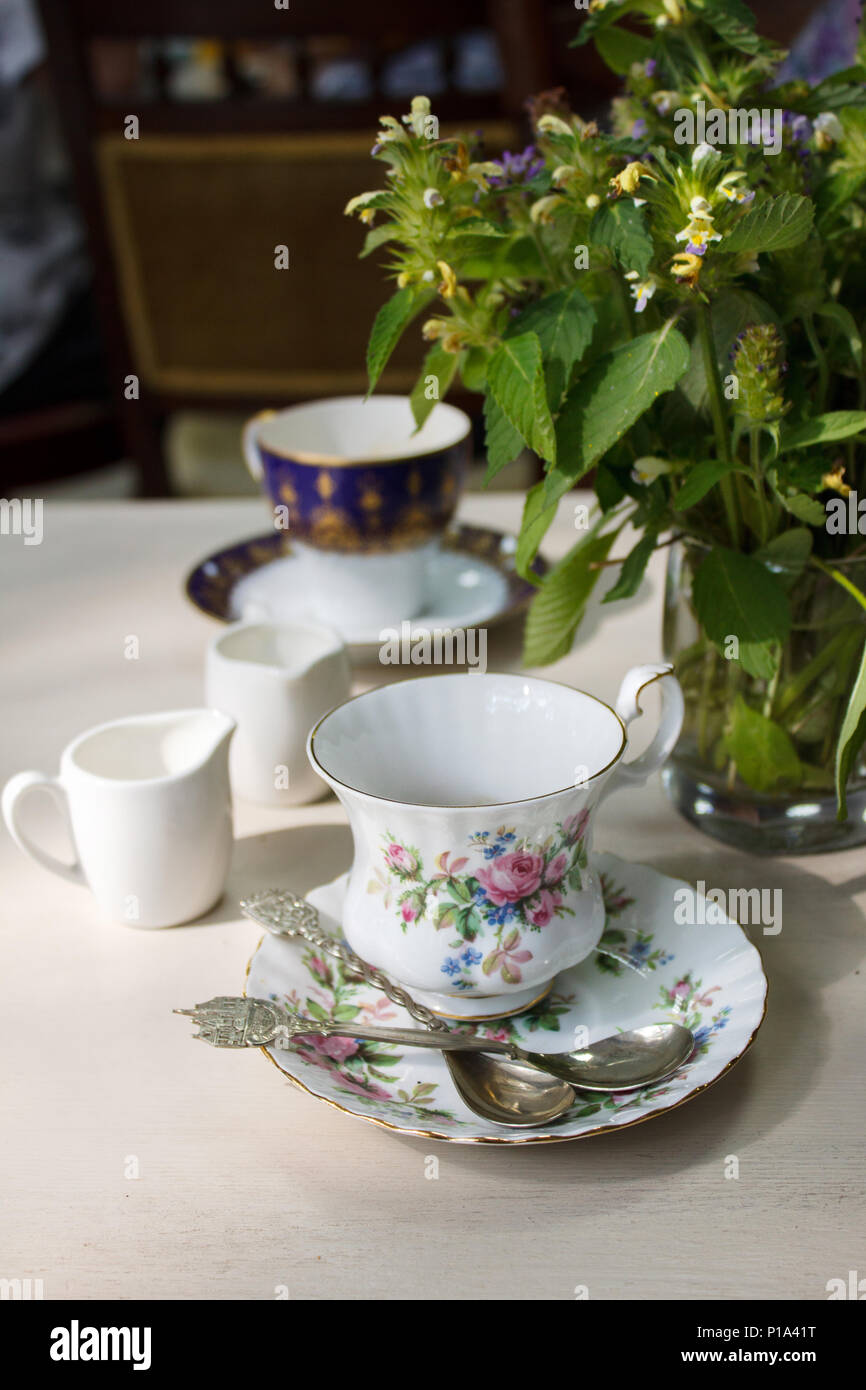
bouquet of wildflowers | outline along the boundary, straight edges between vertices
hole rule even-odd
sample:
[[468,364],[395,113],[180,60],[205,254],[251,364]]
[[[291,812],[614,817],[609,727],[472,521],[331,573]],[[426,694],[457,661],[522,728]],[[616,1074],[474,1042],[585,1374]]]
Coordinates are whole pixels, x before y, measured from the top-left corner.
[[[385,170],[384,186],[353,198],[346,209],[369,227],[362,255],[383,251],[396,287],[373,324],[367,355],[371,390],[404,330],[416,319],[427,348],[411,401],[418,426],[454,383],[483,394],[489,479],[529,447],[543,463],[544,475],[526,497],[517,555],[519,572],[540,585],[527,620],[525,661],[538,666],[567,653],[599,575],[619,565],[605,603],[634,595],[653,550],[675,538],[694,546],[692,605],[699,635],[681,668],[694,667],[695,690],[709,696],[708,655],[724,668],[727,696],[705,719],[703,755],[759,792],[835,782],[840,805],[866,733],[866,596],[852,560],[866,554],[866,472],[860,441],[866,431],[866,380],[862,335],[866,294],[866,68],[859,63],[819,84],[777,80],[784,53],[760,37],[743,0],[590,0],[575,42],[592,41],[625,85],[604,128],[573,113],[559,90],[530,101],[535,141],[524,152],[489,159],[473,140],[443,136],[427,99],[419,96],[402,118],[384,117],[372,153]],[[571,552],[539,583],[530,566],[564,495],[591,472],[596,500]],[[817,584],[836,646],[792,655],[800,595]]]

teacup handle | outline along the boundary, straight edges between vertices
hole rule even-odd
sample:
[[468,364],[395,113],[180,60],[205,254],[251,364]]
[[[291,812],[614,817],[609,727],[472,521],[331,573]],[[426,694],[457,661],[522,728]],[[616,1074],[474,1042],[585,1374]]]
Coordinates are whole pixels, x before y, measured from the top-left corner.
[[39,864],[66,879],[81,884],[86,882],[80,863],[67,864],[40,848],[20,827],[18,814],[23,798],[37,788],[48,792],[59,807],[72,843],[74,839],[66,792],[59,780],[34,771],[27,771],[12,777],[4,787],[2,795],[2,810],[3,818],[12,837],[18,846]]
[[261,482],[264,472],[258,444],[258,428],[263,421],[272,417],[276,412],[270,408],[259,412],[255,415],[244,425],[242,433],[242,448],[246,464],[251,475],[256,482]]
[[623,680],[617,698],[615,709],[627,728],[633,720],[641,715],[640,698],[643,691],[654,682],[661,681],[662,705],[658,729],[649,747],[639,756],[630,762],[620,762],[607,788],[607,792],[623,787],[643,784],[649,776],[660,768],[672,752],[680,733],[684,715],[684,699],[682,689],[669,663],[657,663],[635,667],[629,670]]

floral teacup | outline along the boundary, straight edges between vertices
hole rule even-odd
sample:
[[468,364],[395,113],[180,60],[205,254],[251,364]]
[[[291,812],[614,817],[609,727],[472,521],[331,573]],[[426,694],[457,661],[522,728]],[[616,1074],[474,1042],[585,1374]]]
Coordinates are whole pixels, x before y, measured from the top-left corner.
[[[523,1010],[546,994],[556,973],[580,961],[595,947],[605,923],[600,884],[590,856],[593,813],[603,796],[616,787],[640,785],[670,755],[683,718],[683,695],[669,665],[634,667],[624,678],[615,709],[582,691],[525,675],[472,673],[419,678],[377,688],[337,706],[312,729],[307,750],[315,770],[332,786],[348,813],[356,851],[347,891],[343,930],[352,947],[370,963],[389,972],[430,1008],[452,1018],[496,1017]],[[641,756],[626,764],[627,726],[639,713],[640,691],[659,680],[662,697],[660,724],[651,745]]]

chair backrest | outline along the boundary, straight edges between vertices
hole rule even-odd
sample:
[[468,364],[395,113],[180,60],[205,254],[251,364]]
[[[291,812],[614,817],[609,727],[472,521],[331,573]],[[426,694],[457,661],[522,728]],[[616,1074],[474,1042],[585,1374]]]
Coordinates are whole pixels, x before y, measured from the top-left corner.
[[[385,94],[388,59],[422,39],[438,44],[443,88],[434,98],[437,115],[471,129],[497,119],[500,146],[521,138],[517,122],[501,119],[519,109],[518,95],[544,84],[548,72],[543,28],[531,0],[439,0],[429,6],[377,0],[375,7],[324,0],[290,0],[286,8],[240,0],[147,0],[146,4],[117,4],[115,0],[40,0],[54,78],[92,244],[99,294],[114,362],[139,375],[151,397],[169,406],[216,399],[247,404],[363,387],[365,335],[385,291],[375,259],[359,262],[360,228],[341,216],[347,198],[378,180],[382,170],[369,162],[370,139],[382,111],[405,109],[406,99]],[[159,56],[171,39],[209,39],[220,52],[227,93],[219,99],[173,100]],[[492,16],[506,78],[492,91],[459,90],[455,35],[487,24]],[[287,44],[292,52],[293,91],[271,98],[252,93],[239,81],[233,52],[244,44]],[[315,87],[316,55],[324,45],[342,45],[364,63],[369,89],[353,100],[318,100]],[[144,46],[149,56],[145,88],[135,93],[107,89],[99,73],[120,45]],[[422,345],[410,342],[398,353],[385,385],[402,391],[413,383]],[[289,269],[276,269],[277,247],[288,248]],[[131,139],[129,115],[138,121]]]

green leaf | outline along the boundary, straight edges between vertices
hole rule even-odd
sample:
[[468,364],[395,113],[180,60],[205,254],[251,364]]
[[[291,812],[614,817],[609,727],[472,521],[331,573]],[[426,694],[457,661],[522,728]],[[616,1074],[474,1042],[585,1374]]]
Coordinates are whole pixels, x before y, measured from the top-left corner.
[[345,1004],[339,1005],[333,1010],[332,1018],[338,1022],[343,1022],[355,1020],[360,1012],[360,1008],[357,1006]]
[[487,375],[487,367],[490,355],[485,349],[476,347],[467,350],[460,355],[460,372],[462,382],[466,389],[473,392],[482,392],[486,389]]
[[524,310],[515,320],[508,333],[509,338],[530,331],[537,335],[545,362],[555,357],[562,362],[567,373],[581,358],[591,342],[596,316],[593,306],[580,289],[576,286],[544,296]]
[[740,0],[705,0],[700,15],[728,44],[742,52],[752,55],[756,54],[763,48],[768,47],[766,40],[755,32],[755,17],[747,5]]
[[314,1000],[308,997],[306,1000],[306,1007],[309,1014],[312,1018],[318,1021],[326,1021],[329,1016],[323,1007]]
[[826,521],[826,511],[823,503],[802,493],[794,493],[787,495],[781,492],[777,494],[785,509],[800,521],[812,526],[823,526]]
[[800,449],[844,439],[866,431],[866,411],[846,410],[823,414],[806,421],[797,426],[781,430],[780,450]]
[[756,678],[766,680],[771,680],[779,664],[781,649],[778,643],[772,642],[762,643],[741,643],[739,647],[739,661],[744,670],[750,675]]
[[693,603],[700,622],[709,639],[722,649],[728,637],[737,637],[740,643],[759,643],[769,640],[783,641],[791,626],[791,612],[788,598],[777,578],[755,558],[717,545],[704,559],[695,577],[693,588]]
[[623,562],[617,582],[604,596],[603,603],[608,603],[633,596],[638,590],[648,563],[657,543],[657,535],[653,532],[647,532],[637,543]]
[[733,705],[731,727],[724,740],[727,753],[736,762],[739,775],[746,784],[758,792],[769,792],[783,785],[794,787],[799,783],[801,772],[800,761],[793,743],[783,728],[747,705],[742,696],[738,695]]
[[628,272],[635,271],[642,276],[647,275],[654,253],[654,245],[642,210],[634,205],[633,201],[623,200],[601,206],[595,214],[590,227],[590,238],[593,243],[609,248],[615,255],[623,269]]
[[572,387],[557,422],[557,447],[560,465],[549,472],[545,484],[545,498],[550,503],[592,467],[625,433],[661,393],[672,389],[688,366],[689,345],[670,320],[661,330],[639,336],[607,353]]
[[783,194],[777,197],[768,199],[752,209],[724,236],[717,249],[727,253],[736,253],[745,251],[770,252],[798,245],[808,237],[812,228],[814,207],[810,199],[794,194]]
[[613,531],[606,534],[585,536],[546,577],[528,612],[525,632],[523,662],[525,666],[543,665],[555,661],[568,653],[588,600],[603,571],[594,565],[606,559],[618,531]]
[[488,465],[484,480],[485,487],[505,467],[517,458],[524,448],[524,441],[519,433],[511,424],[491,393],[487,392],[484,403],[485,433],[485,447],[488,461]]
[[685,481],[676,494],[673,500],[675,510],[684,511],[696,504],[725,476],[731,472],[737,470],[737,464],[714,460],[698,462],[689,472]]
[[812,532],[803,527],[794,527],[777,535],[756,553],[756,557],[763,562],[783,567],[788,574],[800,572],[805,565],[812,551]]
[[600,30],[596,38],[596,48],[609,68],[619,76],[627,76],[633,63],[643,63],[650,55],[652,45],[649,39],[617,27]]
[[544,278],[548,273],[535,240],[530,234],[514,239],[497,262],[497,271],[502,277],[513,276],[520,278]]
[[835,775],[839,820],[845,820],[847,816],[846,785],[856,757],[866,738],[866,646],[865,644],[859,670],[854,684],[841,728],[836,750]]
[[866,103],[866,69],[861,63],[854,66],[837,71],[803,94],[801,84],[794,84],[794,109],[816,117],[822,111],[837,112],[849,107],[853,110]]
[[630,3],[621,4],[607,4],[604,8],[584,15],[577,36],[570,41],[569,47],[579,47],[587,43],[595,34],[624,17],[634,8]]
[[[540,582],[531,567],[543,538],[550,526],[556,514],[559,496],[550,501],[546,499],[545,483],[542,481],[531,487],[526,496],[515,558],[515,566],[519,575],[536,586]],[[569,488],[570,484],[566,483],[560,496]]]
[[505,416],[526,442],[540,456],[555,464],[556,457],[556,440],[553,422],[547,401],[540,343],[536,333],[526,332],[517,337],[503,340],[491,357],[488,369],[488,384]]
[[[370,1076],[378,1080],[394,1084],[395,1076],[382,1071],[373,1066],[369,1066],[368,1071]],[[389,1065],[393,1066],[402,1059],[398,1056],[388,1058]]]
[[[863,344],[861,332],[853,316],[848,309],[835,301],[831,301],[814,310],[818,315],[827,318],[837,326],[846,337],[854,360],[858,367],[862,368],[863,362]],[[863,177],[866,179],[866,170]]]
[[373,391],[384,368],[403,332],[413,318],[433,298],[431,294],[419,294],[411,288],[407,287],[397,291],[380,309],[373,324],[367,348],[367,366],[369,381],[368,394]]
[[[410,403],[417,430],[421,428],[438,401],[444,399],[455,374],[458,361],[458,354],[446,352],[437,342],[426,354],[419,378],[410,396]],[[432,385],[429,381],[430,376],[436,378],[436,395],[429,396],[428,391]]]
[[816,191],[815,201],[819,214],[819,220],[822,228],[827,221],[833,220],[833,215],[841,208],[851,203],[866,179],[866,169],[853,169],[843,168],[831,174],[821,183]]
[[370,255],[380,246],[392,240],[401,239],[401,230],[395,223],[385,223],[379,226],[371,228],[367,233],[362,249],[359,253],[359,258],[364,258]]
[[460,241],[465,237],[494,237],[503,238],[509,234],[506,228],[487,219],[479,217],[465,220],[465,223],[460,224],[454,234],[455,239],[459,245]]

